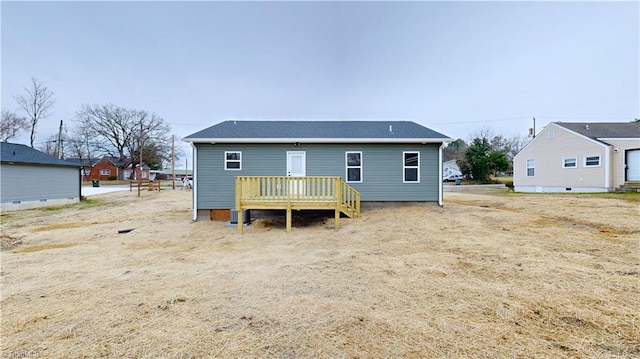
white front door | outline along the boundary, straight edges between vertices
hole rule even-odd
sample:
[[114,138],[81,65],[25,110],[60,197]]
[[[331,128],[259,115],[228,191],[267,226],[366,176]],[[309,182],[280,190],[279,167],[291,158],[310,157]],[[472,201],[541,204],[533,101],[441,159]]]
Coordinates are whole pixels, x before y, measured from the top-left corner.
[[640,150],[628,150],[626,153],[626,165],[627,167],[626,172],[626,176],[625,181],[640,181]]
[[[287,177],[302,177],[306,176],[306,152],[302,151],[287,151]],[[289,191],[290,195],[304,195],[304,182],[301,180],[293,180],[290,182],[290,189]]]
[[294,177],[301,177],[306,176],[306,152],[302,151],[287,151],[287,176]]

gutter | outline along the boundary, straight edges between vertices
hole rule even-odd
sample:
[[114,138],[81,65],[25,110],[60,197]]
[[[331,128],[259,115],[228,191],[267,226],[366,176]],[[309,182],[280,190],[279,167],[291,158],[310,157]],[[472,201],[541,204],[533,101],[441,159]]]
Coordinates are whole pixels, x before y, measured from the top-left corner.
[[183,141],[193,144],[198,143],[212,144],[221,143],[235,143],[239,144],[264,143],[328,143],[332,144],[339,143],[419,143],[423,144],[432,143],[444,143],[454,141],[450,138],[183,138]]

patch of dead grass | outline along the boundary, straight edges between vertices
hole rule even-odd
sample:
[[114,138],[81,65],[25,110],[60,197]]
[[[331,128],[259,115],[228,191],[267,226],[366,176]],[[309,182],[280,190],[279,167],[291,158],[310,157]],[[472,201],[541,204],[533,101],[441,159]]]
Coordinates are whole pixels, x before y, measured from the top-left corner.
[[80,227],[86,225],[86,223],[70,222],[64,222],[60,223],[55,223],[43,226],[38,227],[32,230],[35,232],[52,231],[50,230],[66,229]]
[[47,243],[43,244],[35,245],[21,247],[13,251],[15,253],[25,253],[41,251],[49,249],[53,249],[66,248],[77,245],[77,243]]
[[[127,192],[104,195],[100,209],[65,208],[58,213],[18,217],[3,226],[3,231],[22,236],[24,248],[50,244],[78,244],[51,251],[2,251],[1,295],[3,352],[37,352],[40,356],[55,358],[92,356],[149,358],[164,357],[488,357],[541,358],[574,357],[623,358],[640,356],[640,303],[637,283],[640,270],[637,253],[640,240],[635,204],[611,198],[446,193],[444,207],[430,206],[366,211],[360,219],[343,219],[341,229],[333,230],[333,218],[303,223],[296,217],[290,234],[279,221],[260,221],[248,226],[242,236],[222,222],[190,222],[190,194],[182,191],[145,192],[140,199]],[[32,229],[60,224],[66,217],[81,225],[36,232]],[[118,228],[136,228],[132,233],[118,235]]]

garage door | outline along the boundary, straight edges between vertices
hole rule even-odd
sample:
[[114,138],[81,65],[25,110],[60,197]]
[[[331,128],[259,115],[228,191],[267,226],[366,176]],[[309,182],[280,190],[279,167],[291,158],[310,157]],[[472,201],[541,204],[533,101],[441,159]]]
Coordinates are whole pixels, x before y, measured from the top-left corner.
[[626,181],[640,181],[640,150],[630,150],[626,152],[626,163],[627,167],[626,176]]

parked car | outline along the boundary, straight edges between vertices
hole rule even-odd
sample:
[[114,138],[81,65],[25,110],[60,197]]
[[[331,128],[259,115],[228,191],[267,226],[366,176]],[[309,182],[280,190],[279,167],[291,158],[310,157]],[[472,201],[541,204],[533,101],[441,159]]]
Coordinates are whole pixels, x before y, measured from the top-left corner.
[[443,177],[443,182],[453,182],[457,180],[462,180],[463,176],[461,175],[450,175]]

